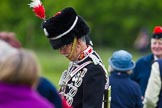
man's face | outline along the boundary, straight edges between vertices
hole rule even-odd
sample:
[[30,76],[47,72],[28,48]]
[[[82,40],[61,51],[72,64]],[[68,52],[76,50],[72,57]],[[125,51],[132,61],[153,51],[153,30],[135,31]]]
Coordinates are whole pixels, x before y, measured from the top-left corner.
[[[77,49],[77,44],[76,46],[73,50],[73,53],[71,53],[72,49],[72,42],[71,44],[65,45],[64,46],[60,48],[60,54],[64,55],[66,57],[71,61],[75,61],[77,58],[79,54],[80,53],[76,53],[78,52]],[[71,56],[71,57],[70,58],[70,56]]]
[[152,38],[151,41],[151,50],[153,54],[159,58],[162,58],[162,38],[160,39],[156,39]]

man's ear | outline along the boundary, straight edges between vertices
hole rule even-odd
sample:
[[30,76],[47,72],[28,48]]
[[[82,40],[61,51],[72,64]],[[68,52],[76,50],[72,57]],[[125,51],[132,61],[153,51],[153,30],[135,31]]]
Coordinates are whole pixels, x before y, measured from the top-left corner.
[[77,44],[80,45],[82,44],[82,40],[81,39],[77,39]]
[[75,47],[79,48],[81,45],[81,39],[77,39],[77,45],[76,43],[77,46]]

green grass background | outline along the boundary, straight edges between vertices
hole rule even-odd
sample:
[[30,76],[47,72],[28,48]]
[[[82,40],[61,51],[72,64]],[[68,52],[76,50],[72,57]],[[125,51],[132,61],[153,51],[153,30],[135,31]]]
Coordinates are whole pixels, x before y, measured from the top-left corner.
[[[59,80],[60,77],[62,72],[66,69],[67,69],[69,62],[69,60],[62,55],[59,54],[59,50],[55,50],[49,49],[44,50],[32,49],[36,54],[38,58],[40,65],[41,65],[42,75],[46,77],[54,84],[57,89],[59,88],[58,84]],[[111,57],[112,53],[117,50],[121,50],[119,49],[107,48],[101,47],[99,48],[94,48],[95,50],[100,56],[103,61],[104,64],[107,69],[108,65],[108,61],[107,63],[109,57]],[[133,60],[135,61],[140,57],[148,53],[142,54],[140,53],[131,49],[127,50],[128,49],[123,49],[129,51],[133,56]]]

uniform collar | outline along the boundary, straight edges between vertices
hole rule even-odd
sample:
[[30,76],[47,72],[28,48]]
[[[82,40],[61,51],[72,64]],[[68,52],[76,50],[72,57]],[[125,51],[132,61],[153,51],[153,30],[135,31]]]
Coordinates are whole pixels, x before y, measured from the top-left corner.
[[78,61],[80,61],[87,57],[89,54],[93,52],[93,48],[90,46],[88,46],[85,50],[80,53],[78,57]]

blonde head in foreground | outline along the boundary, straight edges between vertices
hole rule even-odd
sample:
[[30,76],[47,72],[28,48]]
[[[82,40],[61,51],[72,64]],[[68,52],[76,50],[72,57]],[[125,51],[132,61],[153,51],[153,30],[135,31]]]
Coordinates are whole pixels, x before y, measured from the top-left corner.
[[40,72],[40,70],[38,62],[35,54],[32,52],[28,50],[20,49],[22,50],[19,50],[15,53],[7,57],[4,61],[0,63],[0,82],[2,82],[12,84],[16,84],[27,85],[33,87],[37,84],[39,78]]

